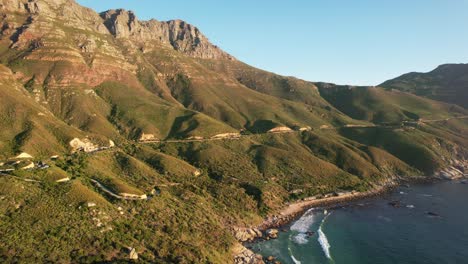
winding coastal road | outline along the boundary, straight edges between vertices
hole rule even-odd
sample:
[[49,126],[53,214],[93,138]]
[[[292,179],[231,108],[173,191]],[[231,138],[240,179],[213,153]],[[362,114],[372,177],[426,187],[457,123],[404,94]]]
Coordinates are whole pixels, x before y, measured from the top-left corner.
[[[245,135],[241,134],[236,137],[218,137],[198,139],[177,139],[159,140],[155,140],[139,141],[136,143],[143,144],[166,143],[182,143],[205,142],[213,141],[234,140],[238,140],[242,138],[246,138],[251,137],[264,135],[285,134],[297,133],[301,133],[304,131],[293,130],[288,131],[276,132],[271,132]],[[431,123],[448,121],[456,119],[468,119],[468,116],[458,116],[460,117],[455,117],[440,119],[421,119],[417,121],[404,121],[399,125],[379,125],[375,124],[363,125],[358,125],[350,124],[342,126],[334,127],[326,127],[316,128],[319,130],[336,130],[344,128],[383,128],[394,129],[404,127],[408,124],[412,124]],[[315,129],[311,129],[307,131],[312,131]]]

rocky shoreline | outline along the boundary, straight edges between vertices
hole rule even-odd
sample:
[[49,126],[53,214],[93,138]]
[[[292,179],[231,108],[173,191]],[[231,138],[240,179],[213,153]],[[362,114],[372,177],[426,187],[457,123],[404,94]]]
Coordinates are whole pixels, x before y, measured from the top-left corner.
[[245,247],[242,243],[250,243],[261,240],[265,240],[276,239],[281,229],[301,216],[309,209],[315,207],[332,207],[341,206],[354,201],[381,195],[390,191],[399,186],[409,183],[414,183],[431,182],[443,180],[459,180],[464,178],[468,178],[468,160],[452,162],[445,168],[433,174],[433,177],[418,177],[402,180],[389,180],[369,191],[365,192],[353,192],[340,195],[322,198],[319,199],[315,197],[306,198],[288,205],[279,212],[279,214],[273,215],[267,218],[258,226],[246,228],[233,228],[233,232],[237,240],[240,242],[234,260],[234,264],[279,264],[280,262],[271,257],[265,258]]
[[[370,191],[364,192],[354,192],[339,196],[335,196],[318,199],[314,197],[307,198],[289,205],[285,208],[277,215],[273,215],[265,219],[260,225],[249,228],[233,228],[233,232],[237,240],[241,243],[250,243],[261,240],[265,240],[276,239],[282,227],[289,224],[301,216],[307,210],[314,207],[324,207],[337,206],[357,200],[380,195],[391,190],[399,184],[393,181],[389,181],[389,182]],[[241,244],[239,244],[234,260],[234,264],[262,264],[266,263],[279,264],[280,262],[271,257],[265,258],[260,255],[255,253]]]

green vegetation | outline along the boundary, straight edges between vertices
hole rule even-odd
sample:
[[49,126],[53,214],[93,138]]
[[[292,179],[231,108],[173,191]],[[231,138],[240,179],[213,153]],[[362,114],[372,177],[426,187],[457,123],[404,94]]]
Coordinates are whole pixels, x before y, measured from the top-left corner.
[[408,73],[392,80],[387,81],[379,86],[389,89],[394,89],[437,100],[458,105],[465,108],[468,108],[468,91],[466,87],[468,83],[468,64],[448,64],[440,66],[436,69],[428,73]]
[[[99,15],[72,2],[55,6],[56,1],[44,0],[38,14],[28,20],[29,14],[4,8],[7,15],[0,17],[3,27],[0,46],[0,170],[16,169],[0,176],[0,262],[11,263],[107,263],[127,263],[130,248],[135,248],[142,263],[230,263],[236,241],[229,228],[258,225],[266,215],[276,214],[286,203],[310,196],[330,194],[339,190],[366,191],[390,182],[433,175],[448,166],[468,158],[468,119],[454,119],[468,114],[467,109],[417,96],[421,84],[434,82],[433,92],[445,87],[446,79],[454,78],[458,84],[465,80],[461,73],[447,75],[446,67],[441,68],[433,78],[408,78],[402,91],[370,87],[354,87],[308,82],[263,71],[229,58],[201,59],[196,55],[212,44],[202,42],[196,54],[188,54],[152,35],[148,41],[140,34],[116,38],[106,32],[106,26]],[[213,135],[242,133],[241,138],[213,139]],[[266,132],[277,127],[287,127],[296,131],[276,134]],[[121,194],[137,195],[148,199],[133,200]],[[23,152],[29,153],[22,159],[14,157]],[[23,169],[34,162],[36,168]],[[395,84],[384,88],[400,87]]]
[[97,93],[113,107],[109,118],[123,133],[128,135],[131,139],[138,139],[142,133],[151,134],[160,139],[169,138],[186,138],[192,136],[201,136],[208,137],[219,133],[234,132],[234,129],[218,121],[212,119],[207,116],[175,106],[157,97],[145,90],[131,89],[129,87],[115,83],[104,83],[97,88]]
[[323,97],[335,107],[344,113],[355,119],[370,121],[376,123],[398,124],[402,121],[415,121],[421,118],[426,119],[438,119],[447,118],[457,114],[465,116],[468,112],[463,108],[434,101],[398,91],[387,91],[381,88],[369,87],[336,86],[331,84],[319,83],[320,92]]

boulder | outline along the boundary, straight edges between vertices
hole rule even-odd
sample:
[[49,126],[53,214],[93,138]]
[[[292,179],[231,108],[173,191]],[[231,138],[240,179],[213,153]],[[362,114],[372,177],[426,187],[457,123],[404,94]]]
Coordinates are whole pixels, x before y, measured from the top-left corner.
[[129,257],[130,260],[138,260],[139,257],[137,252],[135,248],[130,248]]
[[270,238],[276,239],[278,236],[279,231],[276,229],[268,229],[266,232],[266,236]]
[[255,253],[250,250],[239,244],[235,249],[234,252],[237,252],[235,253],[234,262],[236,264],[264,264],[263,257],[260,255],[255,254]]
[[237,228],[235,229],[234,230],[234,234],[236,239],[241,242],[253,241],[254,240],[257,238],[261,238],[262,236],[262,232],[257,229],[253,228],[254,229],[246,228]]

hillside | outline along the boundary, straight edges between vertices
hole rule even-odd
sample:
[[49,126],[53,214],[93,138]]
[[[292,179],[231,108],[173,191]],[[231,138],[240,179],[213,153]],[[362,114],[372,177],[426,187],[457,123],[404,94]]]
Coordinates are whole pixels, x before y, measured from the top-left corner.
[[463,116],[467,115],[468,111],[459,106],[444,103],[417,96],[409,93],[396,90],[387,90],[376,87],[363,87],[341,86],[325,83],[317,83],[321,95],[332,105],[347,115],[355,119],[369,121],[378,124],[398,124],[404,121],[416,121],[422,119],[442,119],[454,116]]
[[454,175],[467,168],[468,150],[468,111],[459,106],[436,101],[405,92],[372,87],[353,87],[311,82],[267,72],[247,65],[210,43],[198,28],[183,21],[140,21],[133,12],[119,9],[99,13],[79,5],[74,0],[0,0],[0,212],[0,263],[28,262],[35,263],[50,262],[93,263],[139,261],[146,263],[231,263],[240,246],[233,229],[261,224],[263,218],[276,214],[287,204],[311,196],[324,196],[345,191],[363,192],[400,181]]
[[420,96],[426,97],[431,99],[459,105],[460,107],[468,108],[468,64],[446,64],[438,67],[433,71],[426,73],[409,73],[383,83],[379,86],[389,89],[394,89],[411,93]]

